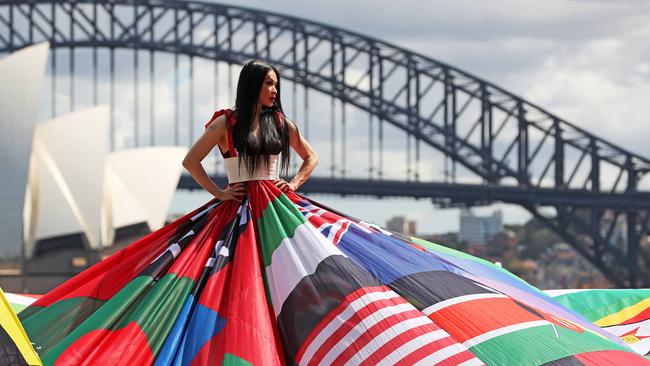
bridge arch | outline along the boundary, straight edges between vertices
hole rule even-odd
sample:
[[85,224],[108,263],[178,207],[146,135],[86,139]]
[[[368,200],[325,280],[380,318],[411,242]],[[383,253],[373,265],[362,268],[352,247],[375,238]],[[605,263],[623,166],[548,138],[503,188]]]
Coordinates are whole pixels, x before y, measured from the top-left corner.
[[[447,171],[453,186],[457,164],[474,173],[482,182],[471,189],[476,193],[463,196],[455,193],[431,193],[449,195],[455,201],[466,204],[497,199],[519,204],[550,226],[597,266],[616,284],[633,286],[650,283],[650,256],[637,243],[648,234],[650,205],[639,201],[649,192],[638,191],[638,182],[650,169],[650,160],[605,140],[494,84],[451,65],[372,37],[312,21],[265,11],[196,1],[149,0],[140,2],[99,0],[92,3],[45,0],[22,1],[7,0],[0,2],[0,22],[8,31],[0,34],[0,53],[13,51],[42,40],[48,40],[53,48],[107,48],[112,56],[117,48],[157,51],[240,64],[252,58],[264,58],[278,65],[286,79],[366,112],[380,122],[395,126],[406,134],[408,147],[407,180],[421,185],[417,169],[421,159],[420,144],[428,145],[443,153],[449,165]],[[626,217],[629,241],[628,247],[615,247],[606,235],[612,228],[602,228],[602,217],[607,210]],[[371,175],[368,183],[381,187],[405,182],[383,182],[381,175]],[[552,206],[556,213],[549,217],[539,206],[540,201]],[[344,165],[340,176],[332,166],[331,179],[346,179]],[[530,199],[541,196],[550,197],[547,202]],[[506,195],[508,189],[526,197]],[[626,263],[622,268],[614,268],[613,262]],[[344,107],[340,118],[345,123]],[[590,240],[580,239],[586,233]]]

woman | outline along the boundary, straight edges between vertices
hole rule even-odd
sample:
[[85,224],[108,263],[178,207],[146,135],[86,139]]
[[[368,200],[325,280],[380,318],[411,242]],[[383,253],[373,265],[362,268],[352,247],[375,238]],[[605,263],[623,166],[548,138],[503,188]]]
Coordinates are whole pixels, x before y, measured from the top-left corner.
[[[527,284],[488,262],[415,238],[407,238],[327,208],[294,192],[308,177],[318,162],[317,155],[282,111],[280,99],[280,73],[265,62],[255,60],[244,65],[239,80],[235,110],[218,110],[206,125],[206,131],[190,149],[183,163],[197,182],[215,197],[204,205],[128,246],[53,290],[19,314],[21,321],[45,364],[124,365],[272,365],[289,364],[442,365],[605,364],[644,364],[648,361],[623,347],[618,339],[557,304]],[[199,163],[216,144],[223,156],[230,185],[223,190],[211,181]],[[289,166],[289,146],[304,160],[299,171],[289,183],[279,178],[279,171]]]
[[[240,200],[244,194],[244,186],[241,182],[248,180],[246,175],[240,176],[240,172],[228,170],[231,185],[223,191],[208,176],[200,163],[216,144],[222,152],[240,151],[241,156],[224,156],[228,169],[234,168],[234,164],[227,164],[233,161],[237,162],[237,168],[241,168],[240,162],[244,162],[248,165],[246,173],[251,174],[263,163],[269,164],[269,153],[276,155],[272,159],[277,159],[277,153],[282,153],[281,168],[286,173],[290,159],[289,146],[294,149],[304,161],[295,177],[289,183],[275,176],[274,184],[283,192],[293,192],[306,181],[318,162],[318,158],[312,147],[299,133],[295,124],[284,116],[280,98],[279,74],[276,68],[258,60],[254,60],[244,65],[238,81],[235,118],[237,122],[234,126],[229,125],[229,118],[231,111],[222,114],[208,122],[206,131],[189,150],[182,164],[203,188],[220,200]],[[274,173],[278,172],[276,160],[271,168]],[[234,150],[229,144],[229,136],[233,136]],[[237,178],[233,180],[231,174],[238,174]]]

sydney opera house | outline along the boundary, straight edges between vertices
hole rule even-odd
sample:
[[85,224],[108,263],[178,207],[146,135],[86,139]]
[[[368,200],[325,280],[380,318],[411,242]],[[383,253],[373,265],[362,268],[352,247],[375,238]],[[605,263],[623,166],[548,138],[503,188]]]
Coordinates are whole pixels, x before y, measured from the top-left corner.
[[39,120],[48,55],[50,48],[48,43],[44,42],[13,53],[0,59],[0,129],[0,246],[6,254],[7,248],[20,248],[21,266],[0,268],[0,287],[11,292],[45,292],[132,240],[164,225],[182,170],[181,161],[187,149],[181,147],[149,147],[110,151],[109,142],[110,109],[103,104],[55,116],[47,120]]

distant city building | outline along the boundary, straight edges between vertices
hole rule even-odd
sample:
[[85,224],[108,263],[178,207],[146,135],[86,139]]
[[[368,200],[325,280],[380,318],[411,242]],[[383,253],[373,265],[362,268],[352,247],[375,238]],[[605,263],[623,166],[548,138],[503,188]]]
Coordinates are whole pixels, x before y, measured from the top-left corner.
[[548,245],[549,246],[538,261],[539,263],[539,272],[536,280],[536,284],[539,288],[554,289],[579,288],[603,288],[609,286],[608,282],[600,271],[576,252],[572,246],[563,242]]
[[404,234],[410,236],[415,236],[417,232],[417,226],[416,221],[412,220],[408,220],[403,216],[395,216],[387,221],[386,226],[388,230]]
[[502,213],[501,210],[497,210],[490,216],[476,216],[469,210],[462,210],[460,217],[460,229],[458,235],[459,242],[465,242],[470,245],[484,245],[493,237],[497,234],[502,231],[503,227]]
[[627,220],[625,215],[617,215],[613,210],[606,210],[601,219],[601,234],[604,238],[609,234],[609,243],[615,247],[623,247],[627,245]]

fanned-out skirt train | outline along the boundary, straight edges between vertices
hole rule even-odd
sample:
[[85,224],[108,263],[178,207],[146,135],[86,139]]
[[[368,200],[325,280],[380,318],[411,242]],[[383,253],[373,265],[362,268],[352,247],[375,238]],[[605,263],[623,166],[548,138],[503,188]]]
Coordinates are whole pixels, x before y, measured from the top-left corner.
[[242,202],[213,200],[140,239],[57,287],[18,314],[44,365],[370,365],[641,365],[649,362],[629,349],[616,337],[595,326],[505,270],[473,256],[412,237],[406,237],[336,211],[294,193],[283,194],[268,180],[246,182],[247,196]]

